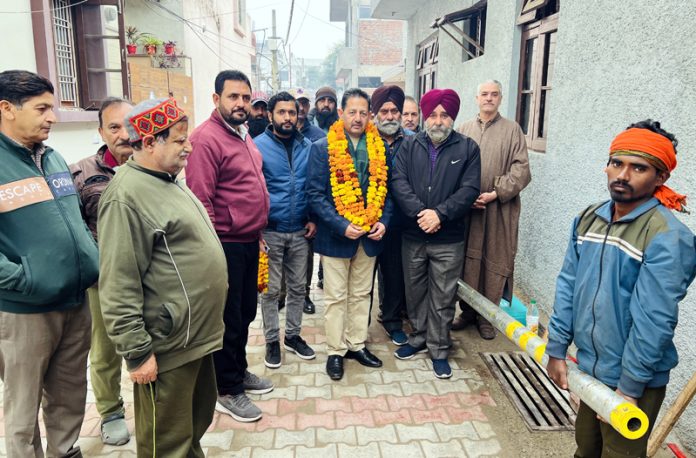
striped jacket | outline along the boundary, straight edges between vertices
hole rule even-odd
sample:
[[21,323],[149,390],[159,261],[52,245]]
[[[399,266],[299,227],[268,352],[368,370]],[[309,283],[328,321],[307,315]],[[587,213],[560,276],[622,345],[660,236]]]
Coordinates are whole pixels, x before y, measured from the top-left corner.
[[569,345],[573,340],[578,348],[577,356],[580,369],[611,387],[616,387],[629,396],[639,398],[646,387],[661,387],[668,383],[670,370],[678,364],[678,358],[673,338],[678,319],[678,304],[684,297],[696,273],[696,240],[693,233],[666,208],[653,198],[619,220],[612,222],[613,201],[592,205],[575,218],[570,241],[562,269],[558,277],[553,315],[550,322],[547,352],[551,357],[564,359]]

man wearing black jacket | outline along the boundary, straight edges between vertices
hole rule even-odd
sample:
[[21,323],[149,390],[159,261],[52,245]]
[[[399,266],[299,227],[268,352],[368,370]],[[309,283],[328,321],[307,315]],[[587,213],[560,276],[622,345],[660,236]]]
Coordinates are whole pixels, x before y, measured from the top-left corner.
[[449,335],[450,326],[454,317],[457,282],[463,266],[464,257],[466,216],[480,193],[480,161],[479,148],[473,140],[453,131],[454,120],[458,114],[460,101],[458,95],[451,89],[432,89],[421,98],[421,106],[425,127],[423,132],[405,139],[397,155],[393,173],[392,194],[405,216],[402,251],[406,289],[407,310],[414,329],[408,343],[397,350],[394,355],[400,359],[409,359],[422,352],[429,352],[436,378],[449,378],[452,374],[447,358],[451,341]]

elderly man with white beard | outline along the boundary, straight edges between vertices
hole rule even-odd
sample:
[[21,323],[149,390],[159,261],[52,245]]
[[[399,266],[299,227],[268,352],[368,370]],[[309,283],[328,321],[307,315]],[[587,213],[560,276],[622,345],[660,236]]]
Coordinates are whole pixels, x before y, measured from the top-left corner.
[[463,267],[467,216],[480,193],[480,177],[481,169],[479,148],[473,140],[454,131],[453,124],[459,110],[460,99],[452,89],[432,89],[421,98],[421,107],[425,123],[425,131],[405,139],[396,157],[391,188],[394,197],[405,216],[402,247],[408,316],[413,327],[408,343],[397,350],[394,355],[400,359],[411,359],[418,353],[429,352],[436,378],[449,378],[453,374],[447,359],[451,342],[449,331],[455,312],[456,286]]
[[[402,316],[405,309],[405,290],[401,255],[402,233],[404,218],[402,213],[398,208],[394,208],[389,231],[384,236],[384,250],[377,258],[377,272],[379,276],[379,300],[382,324],[393,343],[399,346],[406,344],[408,340],[403,330]],[[394,85],[377,88],[372,95],[372,108],[373,120],[385,144],[390,163],[394,163],[396,155],[405,137],[415,133],[401,127],[401,115],[404,105],[405,95],[402,89]]]

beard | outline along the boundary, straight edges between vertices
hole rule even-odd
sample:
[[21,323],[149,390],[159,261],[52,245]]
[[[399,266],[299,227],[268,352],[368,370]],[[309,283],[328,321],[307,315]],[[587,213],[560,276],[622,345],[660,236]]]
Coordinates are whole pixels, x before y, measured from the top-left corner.
[[[220,114],[225,121],[232,126],[238,126],[246,122],[249,117],[249,113],[242,108],[236,109],[231,111],[227,111],[221,106],[217,106],[218,110]],[[244,118],[235,118],[234,115],[238,113],[244,113]]]
[[338,115],[336,111],[331,111],[325,110],[327,111],[316,111],[316,119],[318,124],[320,128],[324,129],[328,129],[332,125],[338,120]]
[[[614,202],[626,203],[630,203],[640,201],[650,197],[653,193],[648,194],[640,195],[635,194],[635,189],[630,185],[626,182],[621,180],[613,180],[609,185],[609,191],[611,197]],[[618,190],[613,187],[616,185],[620,185],[625,189],[621,190]]]
[[433,143],[438,144],[442,143],[449,137],[453,130],[453,127],[435,126],[430,127],[426,123],[425,130],[428,136]]
[[294,123],[290,128],[286,128],[283,124],[279,124],[274,121],[273,122],[273,129],[276,134],[279,134],[284,136],[288,136],[293,135],[296,131],[297,126]]
[[387,136],[392,136],[398,132],[401,126],[398,121],[383,121],[385,122],[380,121],[378,117],[374,117],[374,123],[380,133]]
[[269,123],[268,119],[262,118],[252,118],[248,120],[248,132],[253,138],[259,135],[264,132]]

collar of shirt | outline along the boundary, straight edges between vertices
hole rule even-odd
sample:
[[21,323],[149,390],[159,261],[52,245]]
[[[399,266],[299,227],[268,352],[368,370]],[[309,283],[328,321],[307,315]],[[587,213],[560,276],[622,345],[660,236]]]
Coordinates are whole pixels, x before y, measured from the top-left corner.
[[485,122],[480,118],[480,114],[477,114],[476,118],[478,123],[482,129],[484,129],[489,126],[496,122],[497,120],[501,118],[501,115],[498,111],[495,116],[490,120],[486,122]]
[[119,165],[116,159],[108,148],[105,150],[103,158],[105,164],[109,167],[115,170],[118,166]]
[[6,139],[7,138],[18,146],[22,148],[27,151],[30,156],[32,160],[42,173],[43,171],[41,164],[41,159],[47,148],[43,143],[39,143],[35,144],[33,149],[30,149],[21,143],[10,137],[6,135]]
[[228,123],[220,113],[216,111],[217,115],[224,126],[231,132],[242,139],[244,141],[246,141],[246,137],[248,134],[248,130],[244,124],[240,124],[240,125],[235,127]]

